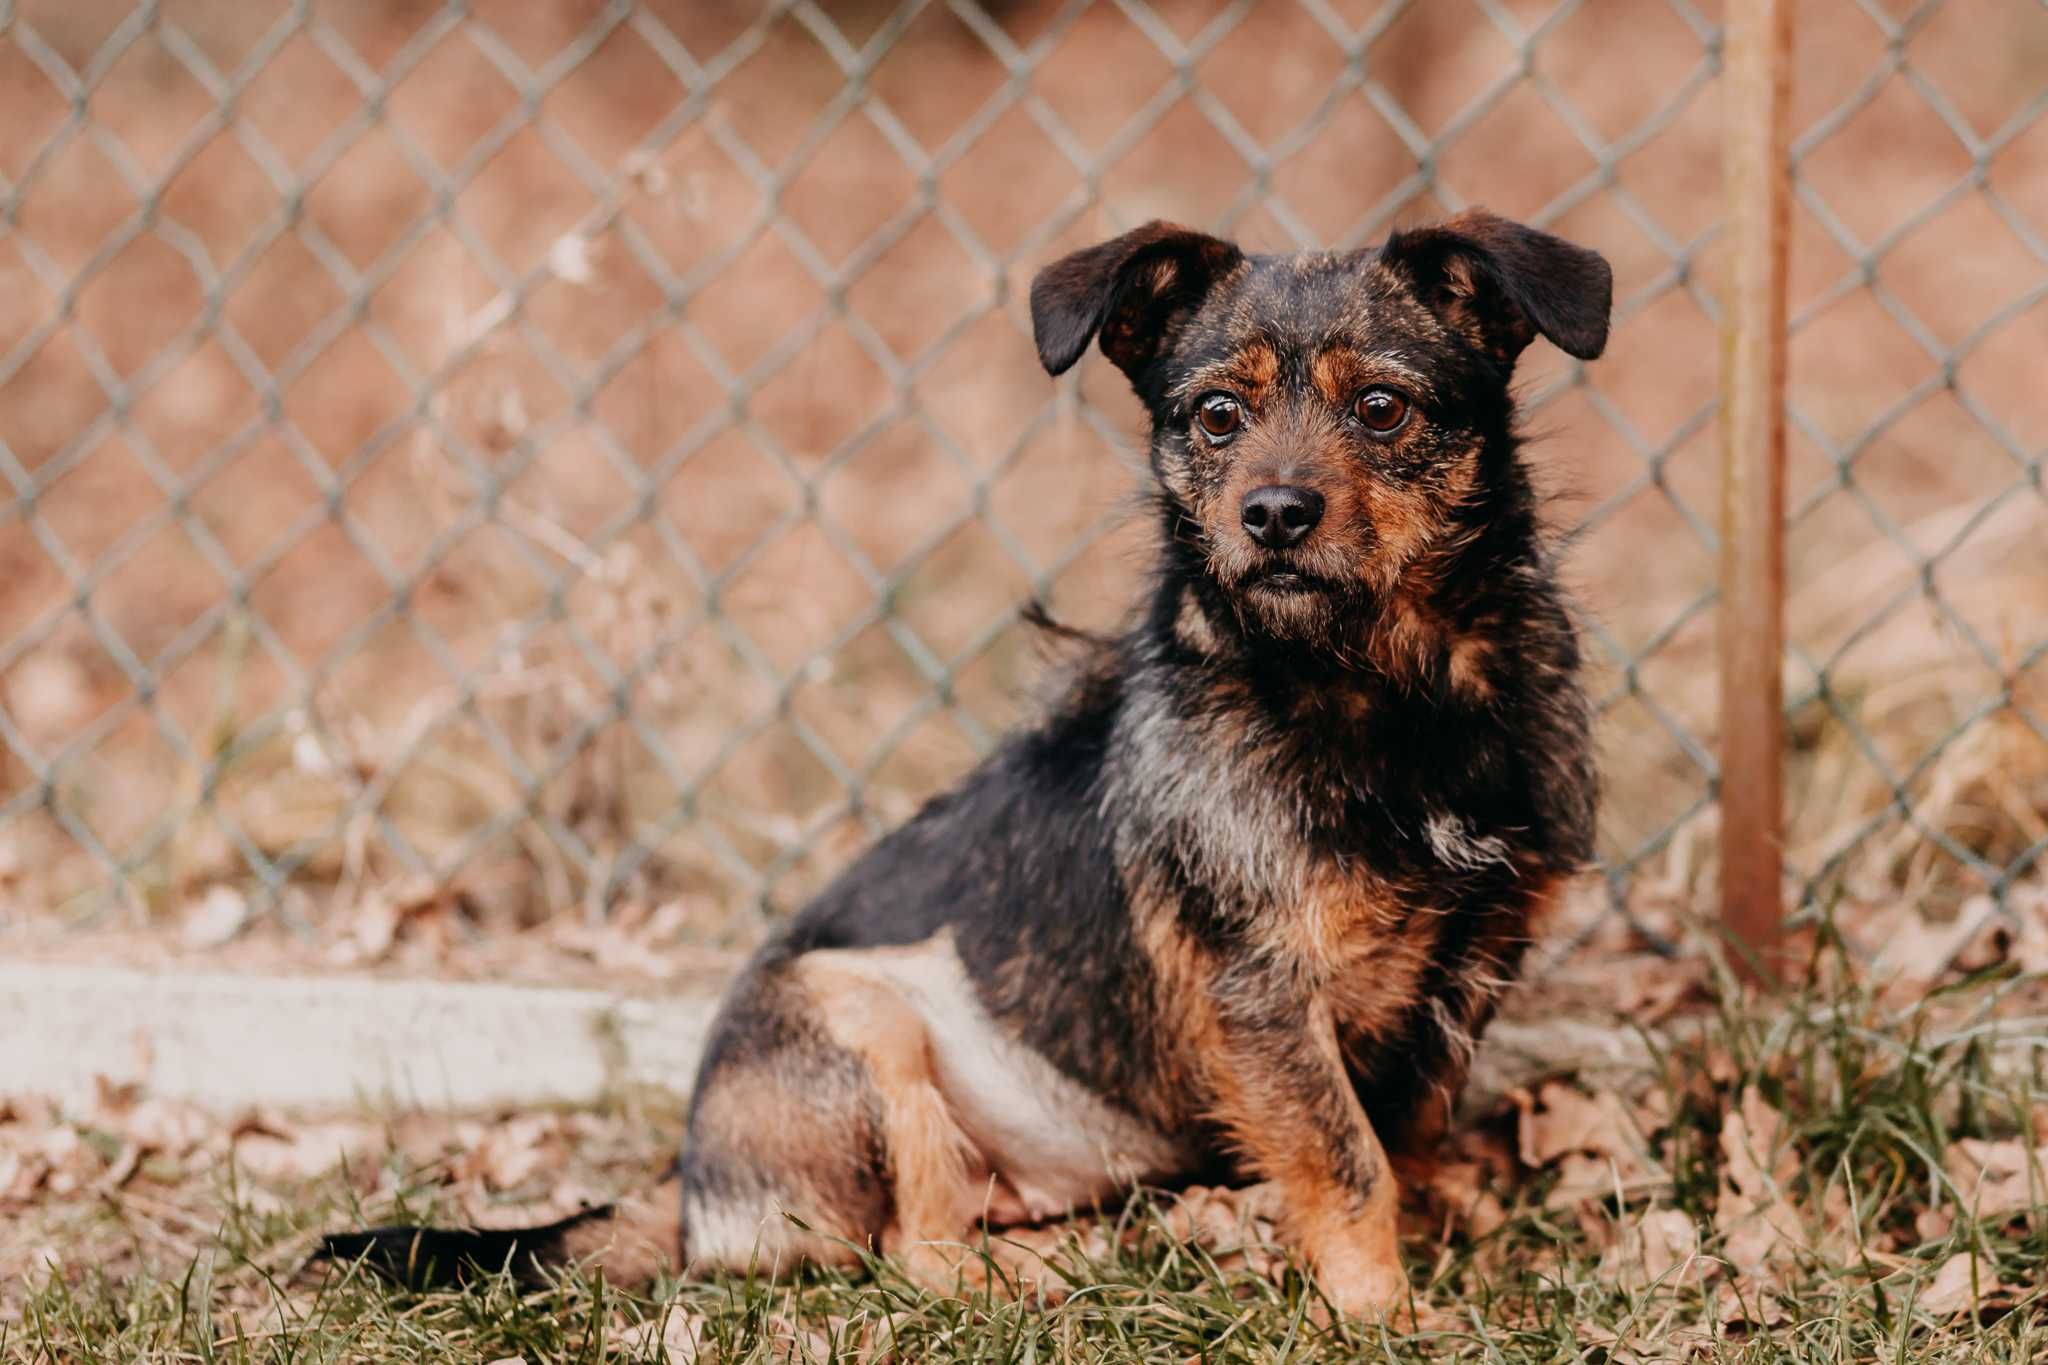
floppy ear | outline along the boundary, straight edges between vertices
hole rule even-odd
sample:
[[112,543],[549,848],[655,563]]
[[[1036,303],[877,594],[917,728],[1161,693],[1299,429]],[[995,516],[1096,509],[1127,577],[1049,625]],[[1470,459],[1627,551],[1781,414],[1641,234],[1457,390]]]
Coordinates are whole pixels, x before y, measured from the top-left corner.
[[1475,208],[1435,226],[1395,234],[1384,249],[1381,259],[1406,273],[1423,302],[1452,327],[1504,362],[1510,362],[1539,333],[1569,354],[1584,360],[1598,357],[1606,343],[1612,299],[1612,271],[1601,255],[1548,234]]
[[1156,220],[1112,240],[1070,254],[1039,272],[1031,287],[1031,309],[1037,349],[1046,371],[1056,376],[1073,366],[1099,331],[1101,349],[1143,392],[1142,375],[1215,281],[1244,258],[1237,246],[1190,229]]

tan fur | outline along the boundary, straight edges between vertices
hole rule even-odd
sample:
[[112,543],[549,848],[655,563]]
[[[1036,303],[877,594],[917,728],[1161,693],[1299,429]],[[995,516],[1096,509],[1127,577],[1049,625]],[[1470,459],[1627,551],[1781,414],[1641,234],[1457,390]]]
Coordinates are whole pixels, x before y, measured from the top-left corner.
[[1494,647],[1488,639],[1475,635],[1465,635],[1454,640],[1449,651],[1448,677],[1453,689],[1474,700],[1485,702],[1494,695],[1494,686],[1488,674],[1494,655]]
[[[1343,1312],[1360,1315],[1384,1312],[1398,1301],[1406,1286],[1398,1248],[1398,1195],[1385,1152],[1345,1075],[1328,1008],[1318,1006],[1309,1034],[1329,1093],[1342,1097],[1347,1132],[1334,1136],[1310,1121],[1310,1111],[1278,1080],[1263,1057],[1241,1053],[1226,1033],[1213,1060],[1214,1113],[1253,1170],[1277,1186],[1284,1238],[1303,1252],[1329,1300]],[[1339,1181],[1324,1155],[1333,1136],[1348,1143],[1376,1172],[1362,1196]]]
[[[772,1167],[792,1182],[763,1199],[713,1207],[684,1205],[684,1243],[696,1268],[742,1270],[757,1264],[772,1270],[801,1261],[840,1266],[855,1264],[868,1232],[843,1214],[843,1192],[830,1186],[825,1174],[845,1168],[844,1154],[832,1148],[833,1127],[811,1121],[763,1126],[762,1115],[814,1113],[823,1103],[840,1104],[850,1097],[835,1094],[824,1098],[767,1067],[726,1074],[699,1107],[695,1120],[700,1138],[731,1149],[773,1153]],[[784,1215],[792,1215],[808,1226],[808,1231]]]
[[888,1158],[885,1175],[893,1191],[894,1219],[882,1235],[882,1250],[903,1256],[912,1273],[939,1288],[950,1288],[956,1256],[941,1244],[960,1242],[979,1216],[988,1199],[989,1173],[950,1111],[938,1083],[925,1022],[894,988],[826,961],[820,955],[799,962],[799,973],[833,1039],[864,1060],[880,1099],[882,1135]]
[[1249,392],[1247,396],[1254,398],[1254,407],[1258,406],[1279,376],[1279,359],[1277,351],[1269,342],[1259,339],[1246,344],[1236,355],[1234,376]]
[[833,1042],[861,1058],[881,1111],[881,1138],[895,1217],[879,1238],[883,1251],[901,1255],[919,1280],[948,1291],[960,1280],[979,1286],[987,1276],[978,1229],[1041,1221],[1179,1170],[1185,1159],[1176,1140],[1087,1094],[1037,1055],[1019,1047],[983,1013],[948,934],[902,947],[813,951],[794,969]]
[[1185,397],[1193,397],[1211,390],[1220,390],[1236,395],[1255,414],[1266,411],[1270,392],[1280,378],[1278,352],[1264,339],[1253,339],[1222,362],[1193,370],[1176,384],[1176,392]]
[[1323,402],[1340,411],[1348,410],[1360,392],[1377,385],[1390,386],[1426,402],[1431,390],[1425,378],[1409,367],[1398,363],[1389,356],[1373,354],[1342,345],[1331,345],[1318,350],[1310,361],[1309,376],[1312,385]]
[[1425,908],[1399,909],[1390,900],[1378,899],[1352,926],[1351,933],[1328,948],[1334,963],[1329,995],[1337,1020],[1348,1029],[1371,1039],[1389,1037],[1419,1000],[1421,981],[1437,936],[1438,919]]
[[656,1186],[618,1199],[609,1216],[576,1226],[563,1235],[560,1252],[570,1262],[600,1267],[608,1281],[624,1286],[650,1283],[662,1273],[679,1269],[681,1188],[680,1177],[672,1177]]
[[1389,891],[1364,880],[1331,876],[1317,881],[1292,913],[1271,915],[1255,926],[1261,951],[1297,965],[1314,992],[1310,1031],[1321,1072],[1318,1085],[1338,1102],[1350,1131],[1342,1139],[1376,1174],[1362,1194],[1339,1180],[1324,1155],[1331,1135],[1321,1130],[1288,1079],[1277,1074],[1257,1041],[1231,1031],[1217,1004],[1219,964],[1181,929],[1168,904],[1142,902],[1135,907],[1141,946],[1154,965],[1174,1015],[1166,1024],[1196,1060],[1205,1117],[1221,1125],[1254,1173],[1274,1184],[1284,1234],[1305,1256],[1332,1302],[1346,1313],[1384,1312],[1406,1289],[1395,1236],[1399,1196],[1385,1149],[1355,1096],[1338,1047],[1338,1027],[1380,1036],[1391,1032],[1414,1003],[1436,929],[1430,915],[1406,913]]
[[[1170,1015],[1162,1024],[1185,1043],[1178,1055],[1193,1060],[1215,1055],[1221,1046],[1221,1033],[1212,996],[1217,966],[1213,956],[1187,934],[1178,921],[1173,905],[1152,887],[1133,888],[1132,911],[1140,948],[1149,960],[1160,987],[1160,997]],[[1162,1076],[1159,1094],[1137,1097],[1145,1110],[1164,1123],[1186,1124],[1200,1115],[1198,1104],[1208,1085],[1206,1069],[1196,1060],[1191,1068]]]
[[1222,645],[1214,627],[1205,614],[1193,593],[1189,592],[1183,595],[1175,620],[1175,637],[1182,645],[1195,653],[1206,657],[1216,654]]

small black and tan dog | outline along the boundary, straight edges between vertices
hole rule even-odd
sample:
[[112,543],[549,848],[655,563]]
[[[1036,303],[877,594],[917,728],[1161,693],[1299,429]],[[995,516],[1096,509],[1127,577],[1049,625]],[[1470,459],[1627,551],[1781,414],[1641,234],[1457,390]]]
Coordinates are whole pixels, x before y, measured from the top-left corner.
[[1476,1041],[1546,910],[1590,855],[1596,793],[1576,639],[1518,448],[1510,381],[1518,354],[1539,333],[1575,357],[1597,357],[1607,335],[1612,276],[1601,257],[1544,233],[1475,211],[1361,251],[1263,257],[1186,228],[1154,223],[1056,262],[1030,292],[1038,351],[1049,373],[1066,372],[1096,338],[1149,409],[1161,548],[1150,594],[1122,635],[1093,646],[1060,704],[869,852],[764,946],[731,987],[698,1074],[677,1176],[681,1189],[648,1230],[602,1210],[521,1234],[380,1229],[331,1239],[328,1252],[411,1266],[654,1249],[693,1269],[849,1259],[860,1246],[899,1256],[922,1278],[952,1285],[974,1229],[1046,1221],[1144,1182],[1265,1181],[1282,1229],[1339,1309],[1371,1314],[1403,1294],[1391,1157],[1425,1152],[1441,1134]]

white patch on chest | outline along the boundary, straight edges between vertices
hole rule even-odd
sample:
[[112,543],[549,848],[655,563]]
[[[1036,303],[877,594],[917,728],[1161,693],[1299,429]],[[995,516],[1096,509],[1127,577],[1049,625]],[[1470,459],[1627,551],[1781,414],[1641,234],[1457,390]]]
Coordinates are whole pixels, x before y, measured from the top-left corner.
[[1499,835],[1484,835],[1473,832],[1467,822],[1457,815],[1439,812],[1428,817],[1425,830],[1430,846],[1440,862],[1455,870],[1472,871],[1490,865],[1512,866],[1509,847]]

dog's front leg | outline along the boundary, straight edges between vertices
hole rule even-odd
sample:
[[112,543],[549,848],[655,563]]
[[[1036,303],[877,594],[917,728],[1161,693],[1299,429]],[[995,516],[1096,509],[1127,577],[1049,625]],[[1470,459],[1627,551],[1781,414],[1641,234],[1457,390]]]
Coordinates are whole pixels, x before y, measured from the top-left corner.
[[1407,1287],[1399,1256],[1397,1232],[1398,1196],[1383,1146],[1359,1103],[1342,1060],[1328,1007],[1264,980],[1255,984],[1239,980],[1217,990],[1216,1017],[1219,1035],[1213,1075],[1215,1115],[1258,1175],[1275,1185],[1283,1205],[1282,1234],[1309,1262],[1325,1294],[1338,1309],[1356,1316],[1384,1315],[1402,1299]]

